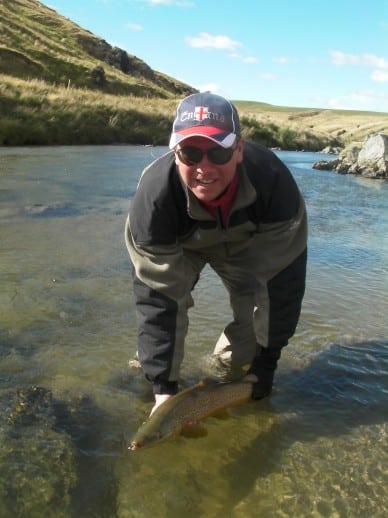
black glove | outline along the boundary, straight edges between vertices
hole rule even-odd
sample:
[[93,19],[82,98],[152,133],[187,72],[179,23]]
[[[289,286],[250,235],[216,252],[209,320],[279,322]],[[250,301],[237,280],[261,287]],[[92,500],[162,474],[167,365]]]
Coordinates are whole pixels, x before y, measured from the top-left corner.
[[272,390],[274,376],[274,372],[277,366],[277,362],[280,357],[281,349],[270,349],[257,345],[257,350],[247,374],[253,374],[257,376],[258,380],[256,383],[253,383],[252,393],[251,397],[255,400],[261,399],[269,395]]

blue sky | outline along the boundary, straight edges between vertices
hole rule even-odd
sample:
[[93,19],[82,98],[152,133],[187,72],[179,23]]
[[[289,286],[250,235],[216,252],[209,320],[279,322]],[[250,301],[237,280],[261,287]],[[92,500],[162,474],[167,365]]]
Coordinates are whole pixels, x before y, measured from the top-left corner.
[[151,67],[201,90],[210,90],[233,100],[252,100],[283,106],[353,109],[388,112],[388,0],[48,0],[43,2],[84,28],[145,61]]

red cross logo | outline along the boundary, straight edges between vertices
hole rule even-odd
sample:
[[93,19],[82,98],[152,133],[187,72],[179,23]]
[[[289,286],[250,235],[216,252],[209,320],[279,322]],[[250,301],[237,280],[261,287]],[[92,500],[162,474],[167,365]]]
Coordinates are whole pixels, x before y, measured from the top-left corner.
[[201,121],[207,118],[208,112],[208,108],[201,106],[196,106],[194,111],[194,115],[195,119]]

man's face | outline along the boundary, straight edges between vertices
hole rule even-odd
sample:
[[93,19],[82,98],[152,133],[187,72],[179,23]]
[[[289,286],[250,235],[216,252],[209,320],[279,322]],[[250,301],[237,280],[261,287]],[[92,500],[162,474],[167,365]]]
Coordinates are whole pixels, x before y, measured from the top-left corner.
[[240,139],[237,144],[234,144],[234,150],[230,159],[226,163],[219,165],[211,161],[205,152],[198,162],[189,165],[182,161],[184,154],[179,157],[179,150],[184,150],[184,148],[196,148],[204,152],[214,148],[221,148],[212,141],[204,137],[191,137],[175,147],[175,158],[179,173],[183,181],[196,197],[202,201],[207,202],[215,199],[223,193],[232,180],[236,173],[237,165],[242,162],[243,154],[243,141]]

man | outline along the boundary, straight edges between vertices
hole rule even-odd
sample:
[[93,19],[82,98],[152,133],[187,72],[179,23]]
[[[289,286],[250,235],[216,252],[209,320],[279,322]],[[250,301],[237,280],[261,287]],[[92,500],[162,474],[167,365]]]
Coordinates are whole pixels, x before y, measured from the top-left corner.
[[178,390],[178,375],[184,352],[184,343],[188,327],[188,308],[193,305],[191,292],[206,263],[220,276],[229,294],[233,317],[222,333],[214,352],[221,361],[254,382],[252,397],[257,400],[270,394],[275,370],[283,348],[294,333],[299,317],[305,285],[306,263],[307,220],[304,201],[289,170],[271,151],[261,145],[242,140],[237,110],[229,101],[220,96],[207,92],[190,95],[179,104],[171,135],[169,152],[152,163],[144,170],[132,202],[126,224],[126,243],[133,265],[133,280],[138,328],[138,357],[146,377],[153,385],[155,404],[151,412]]

